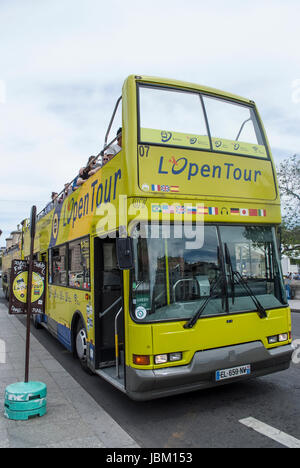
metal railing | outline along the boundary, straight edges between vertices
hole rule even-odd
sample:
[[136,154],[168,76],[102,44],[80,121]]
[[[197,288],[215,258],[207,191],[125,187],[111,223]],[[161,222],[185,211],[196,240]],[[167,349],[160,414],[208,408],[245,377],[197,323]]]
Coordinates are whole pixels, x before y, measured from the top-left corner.
[[118,330],[118,320],[119,316],[122,311],[122,307],[121,307],[115,317],[114,329],[115,333],[115,348],[116,366],[116,377],[119,378],[120,378],[119,373],[119,349]]

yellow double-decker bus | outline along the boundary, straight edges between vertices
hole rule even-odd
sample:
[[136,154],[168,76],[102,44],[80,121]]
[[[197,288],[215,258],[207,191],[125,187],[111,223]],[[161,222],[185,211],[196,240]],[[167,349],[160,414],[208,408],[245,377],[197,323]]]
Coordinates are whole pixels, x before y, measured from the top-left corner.
[[[118,105],[122,115],[122,150],[82,185],[48,212],[40,213],[34,245],[35,256],[47,262],[48,272],[45,314],[34,318],[36,326],[44,325],[71,351],[79,358],[83,367],[97,374],[136,400],[146,400],[211,387],[287,369],[291,358],[291,318],[283,284],[276,235],[277,228],[281,222],[280,203],[275,170],[263,125],[253,101],[218,90],[179,81],[132,75],[125,80]],[[24,257],[29,256],[29,232],[24,227]],[[114,117],[118,114],[116,106],[108,129],[114,128]]]
[[[4,295],[5,299],[8,300],[10,293],[10,286],[11,268],[11,264],[14,259],[21,259],[22,251],[22,239],[17,238],[17,242],[11,245],[4,250],[2,258],[2,288]],[[22,234],[19,231],[15,231],[11,234]],[[8,241],[12,242],[13,238],[11,238],[6,240]]]

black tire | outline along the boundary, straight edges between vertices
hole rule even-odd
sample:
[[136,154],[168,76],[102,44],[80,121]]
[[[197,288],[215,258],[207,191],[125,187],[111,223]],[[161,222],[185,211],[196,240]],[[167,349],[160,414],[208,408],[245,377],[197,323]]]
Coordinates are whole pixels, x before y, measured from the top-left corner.
[[38,321],[37,323],[36,316],[37,315],[32,315],[32,319],[34,328],[37,329],[41,329],[43,328],[41,324]]
[[87,364],[87,335],[86,328],[82,319],[80,319],[77,324],[75,338],[75,353],[77,357],[79,360],[80,364],[84,371],[91,375],[93,375],[93,373],[90,369]]

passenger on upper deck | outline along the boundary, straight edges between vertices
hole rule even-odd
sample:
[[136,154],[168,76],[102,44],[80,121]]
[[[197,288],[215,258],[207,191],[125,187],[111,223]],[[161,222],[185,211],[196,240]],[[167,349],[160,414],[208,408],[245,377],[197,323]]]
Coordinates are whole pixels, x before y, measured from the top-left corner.
[[111,159],[122,150],[122,128],[120,127],[117,132],[117,144],[114,144],[109,147],[104,153],[104,157],[107,156],[109,157],[109,161]]
[[102,168],[110,159],[111,158],[107,155],[105,153],[102,159]]
[[51,197],[51,202],[49,203],[48,204],[43,211],[44,214],[46,214],[50,212],[56,205],[58,201],[57,199],[58,195],[58,193],[56,192],[52,192]]
[[52,209],[55,205],[56,205],[58,200],[57,201],[58,193],[56,192],[52,192],[51,197],[52,202],[51,200]]
[[72,188],[74,190],[84,183],[90,176],[91,174],[92,176],[91,171],[95,169],[97,166],[100,167],[100,165],[96,163],[96,156],[90,156],[87,165],[79,170],[79,174],[75,180],[74,180]]
[[58,201],[60,202],[58,203],[62,203],[67,196],[72,192],[70,183],[65,183],[64,186],[64,190],[60,197]]

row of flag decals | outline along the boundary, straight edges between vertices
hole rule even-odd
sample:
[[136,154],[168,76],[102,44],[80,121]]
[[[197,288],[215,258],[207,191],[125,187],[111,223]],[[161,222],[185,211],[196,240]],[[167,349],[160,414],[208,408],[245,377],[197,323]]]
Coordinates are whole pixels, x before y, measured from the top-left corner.
[[152,204],[152,212],[159,212],[173,214],[181,214],[185,213],[189,214],[206,215],[216,216],[220,214],[243,216],[247,216],[266,217],[266,209],[248,208],[229,208],[231,209],[224,208],[220,210],[218,207],[208,207],[201,205],[194,206],[182,205],[170,205],[164,203],[160,204]]
[[256,216],[265,217],[266,215],[266,211],[265,209],[261,209],[239,208],[232,208],[230,209],[230,213],[231,215],[248,216]]

